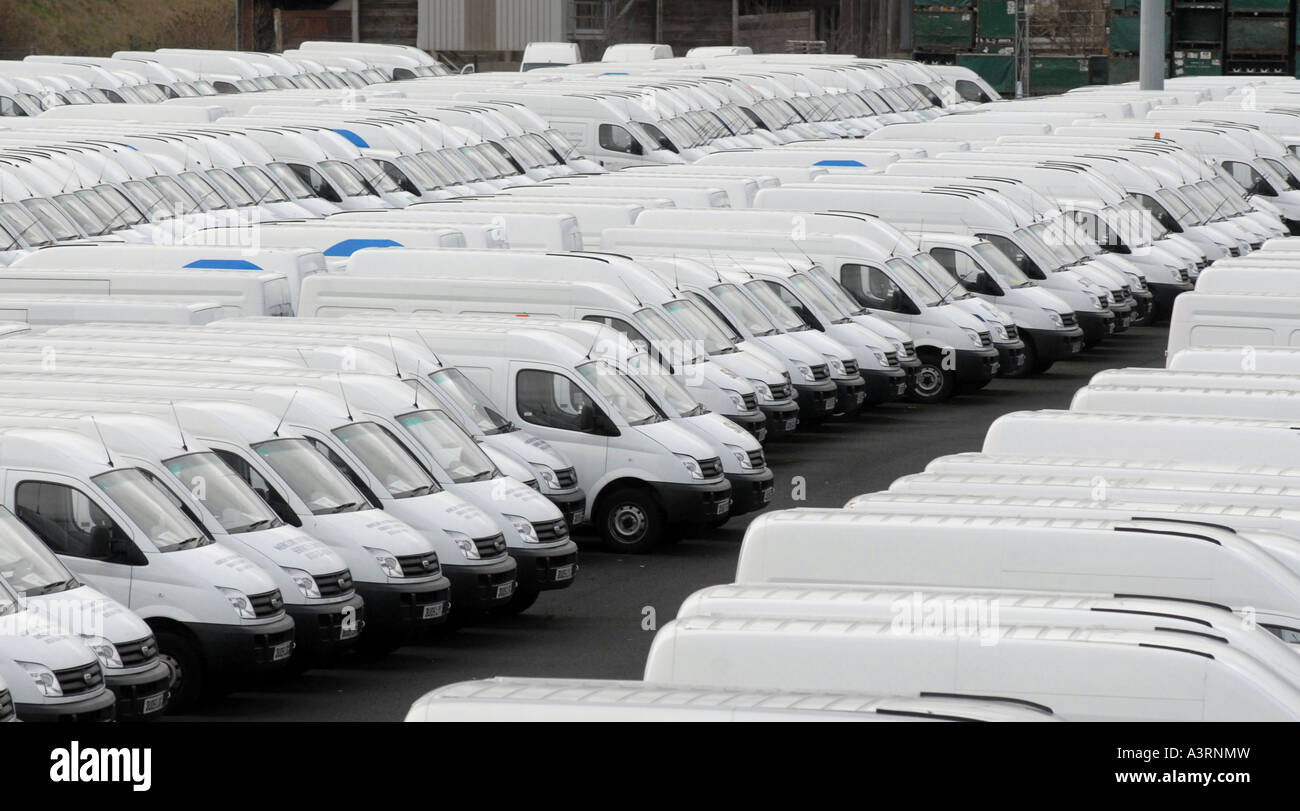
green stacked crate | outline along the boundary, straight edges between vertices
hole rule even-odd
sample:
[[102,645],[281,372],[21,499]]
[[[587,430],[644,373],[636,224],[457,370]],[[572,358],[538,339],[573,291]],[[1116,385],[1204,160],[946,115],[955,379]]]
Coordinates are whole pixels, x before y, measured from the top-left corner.
[[1286,55],[1289,36],[1289,17],[1238,16],[1229,16],[1227,26],[1227,50],[1230,55],[1263,53]]
[[975,72],[1001,94],[1009,96],[1015,93],[1015,65],[1014,56],[1008,54],[988,53],[965,53],[956,55],[956,65],[968,68]]
[[1029,67],[1029,92],[1033,95],[1041,95],[1061,93],[1071,89],[1089,84],[1092,68],[1090,57],[1066,56],[1043,56],[1031,57]]
[[1224,67],[1226,73],[1242,74],[1282,74],[1291,72],[1292,61],[1292,0],[1229,0],[1227,6]]
[[975,32],[975,13],[969,8],[931,7],[915,9],[913,15],[913,38],[915,51],[919,53],[931,53],[969,51],[973,48]]
[[979,0],[977,8],[977,16],[976,37],[984,44],[1013,42],[1015,34],[1015,15],[1016,5],[1015,0]]
[[1221,51],[1215,49],[1205,50],[1191,50],[1175,49],[1173,53],[1173,76],[1194,76],[1219,75],[1223,73]]
[[1173,11],[1173,45],[1176,50],[1199,46],[1221,50],[1224,34],[1224,4],[1220,2],[1202,2],[1190,0],[1175,0]]
[[[1110,18],[1109,35],[1109,48],[1112,53],[1137,53],[1140,49],[1140,17],[1136,15],[1123,15],[1115,14]],[[1172,44],[1172,28],[1167,17],[1165,28],[1165,50],[1167,53]]]

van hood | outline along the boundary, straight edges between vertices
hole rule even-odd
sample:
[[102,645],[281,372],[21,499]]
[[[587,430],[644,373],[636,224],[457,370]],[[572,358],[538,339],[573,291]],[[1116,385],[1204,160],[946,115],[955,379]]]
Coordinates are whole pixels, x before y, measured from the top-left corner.
[[[823,358],[811,348],[812,343],[801,341],[793,335],[785,333],[780,333],[756,338],[754,341],[765,345],[770,352],[777,353],[783,358],[795,363],[813,364],[825,362]],[[821,332],[815,335],[822,336]]]
[[381,548],[398,557],[427,553],[432,550],[430,542],[424,534],[405,522],[382,510],[368,510],[359,512],[342,513],[318,517],[318,520],[329,521],[339,537],[374,538],[373,545]]
[[730,354],[710,355],[710,362],[737,376],[749,380],[757,379],[769,384],[779,384],[784,382],[783,374],[785,365],[781,363],[779,370],[742,351],[738,351]]
[[208,583],[215,587],[234,589],[247,595],[260,594],[274,590],[276,585],[269,575],[255,563],[218,542],[202,547],[165,553],[153,553],[148,557],[159,558],[165,556],[167,561],[178,570],[173,582],[198,583]]
[[681,421],[716,442],[735,446],[747,452],[761,450],[762,445],[753,434],[722,415],[714,413],[709,413],[686,418]]
[[307,534],[291,526],[284,526],[275,528],[239,534],[231,537],[265,556],[267,560],[278,566],[304,570],[313,575],[334,573],[347,568],[346,562],[335,552]]
[[711,459],[715,454],[709,444],[685,428],[668,419],[664,421],[635,427],[644,435],[671,453],[689,455],[696,459]]
[[[151,629],[140,617],[121,604],[91,586],[84,585],[70,591],[24,598],[29,612],[44,620],[49,633],[69,635],[77,633],[97,634],[116,644],[140,640],[152,634]],[[69,616],[69,605],[74,601],[80,604],[76,607],[83,613],[77,617]]]
[[461,532],[472,538],[490,537],[499,531],[495,522],[479,508],[457,495],[448,491],[443,491],[435,494],[400,500],[423,511],[436,525],[445,530]]
[[[22,633],[25,611],[0,618],[5,623],[0,628],[0,647],[6,654],[0,658],[0,673],[11,686],[23,690],[31,690],[31,695],[36,695],[30,677],[17,662],[22,661],[41,665],[53,670],[60,670],[87,666],[97,662],[97,656],[77,638],[64,636],[33,635]],[[17,631],[12,635],[6,631]]]
[[504,476],[495,479],[475,482],[468,482],[457,486],[458,490],[465,494],[465,498],[485,511],[521,516],[531,523],[560,520],[564,516],[552,502],[533,489],[510,477]]

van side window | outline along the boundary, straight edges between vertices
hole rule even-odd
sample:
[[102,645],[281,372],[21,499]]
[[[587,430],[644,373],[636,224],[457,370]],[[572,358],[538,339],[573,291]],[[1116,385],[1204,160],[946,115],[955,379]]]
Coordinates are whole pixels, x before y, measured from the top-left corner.
[[203,522],[195,512],[172,491],[168,485],[147,470],[140,470],[141,475],[156,487],[161,494],[190,520],[194,525],[209,541],[215,540]]
[[640,351],[650,351],[651,343],[631,324],[619,318],[604,316],[590,315],[583,317],[584,321],[601,324],[614,329],[626,336]]
[[15,498],[16,514],[55,553],[73,557],[97,560],[108,560],[113,557],[108,543],[110,539],[128,540],[128,536],[118,526],[94,501],[75,488],[50,482],[26,481],[18,485]]
[[868,308],[896,312],[903,312],[905,298],[902,290],[882,269],[864,265],[848,264],[841,267],[840,275],[842,283],[859,303]]
[[981,89],[979,85],[972,81],[959,79],[956,83],[956,90],[963,100],[982,103],[988,103],[993,100]]
[[596,416],[599,409],[575,382],[561,374],[538,370],[523,370],[518,373],[516,380],[516,408],[522,419],[529,423],[557,429],[599,435]]
[[269,507],[285,522],[296,527],[301,526],[301,521],[283,496],[242,457],[230,451],[214,449],[215,454],[256,492]]
[[608,151],[634,155],[644,154],[642,148],[629,131],[622,126],[607,124],[600,124],[598,132],[598,139],[600,147]]
[[954,249],[937,247],[930,250],[931,256],[956,276],[968,290],[985,295],[999,296],[1003,294],[1000,288],[981,268],[975,259],[964,251]]
[[1045,273],[1030,256],[1023,251],[1014,241],[1001,235],[983,233],[974,235],[980,239],[992,243],[995,247],[1013,261],[1025,275],[1034,280],[1042,280],[1046,279]]
[[11,117],[26,116],[27,112],[16,102],[11,97],[5,96],[0,96],[0,117]]
[[1223,166],[1230,174],[1235,182],[1242,187],[1247,195],[1255,194],[1267,196],[1276,196],[1275,192],[1270,185],[1260,173],[1247,163],[1239,161],[1224,161]]
[[784,304],[789,307],[807,324],[820,330],[824,330],[824,326],[806,306],[784,286],[776,282],[764,280],[764,284],[778,296]]
[[342,203],[342,198],[334,188],[319,171],[312,167],[304,164],[288,164],[301,181],[309,187],[315,195],[334,203]]

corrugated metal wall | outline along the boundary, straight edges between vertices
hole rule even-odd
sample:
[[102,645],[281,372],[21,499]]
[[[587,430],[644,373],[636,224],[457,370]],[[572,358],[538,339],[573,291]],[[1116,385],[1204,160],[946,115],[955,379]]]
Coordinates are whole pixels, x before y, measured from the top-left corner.
[[567,0],[419,0],[419,47],[430,50],[522,50],[530,41],[562,41],[565,37]]

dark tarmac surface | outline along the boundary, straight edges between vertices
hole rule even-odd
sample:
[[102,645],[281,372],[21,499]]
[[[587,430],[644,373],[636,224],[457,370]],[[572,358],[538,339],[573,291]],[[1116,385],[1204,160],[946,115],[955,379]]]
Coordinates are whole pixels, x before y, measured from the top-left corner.
[[[644,625],[660,626],[673,618],[684,597],[705,586],[731,581],[748,515],[704,538],[685,541],[649,556],[619,556],[603,552],[593,538],[581,538],[581,572],[571,589],[544,594],[529,612],[520,617],[468,627],[427,644],[406,647],[381,660],[350,660],[333,669],[312,671],[285,684],[233,694],[194,719],[248,721],[399,721],[416,698],[439,685],[476,678],[514,676],[639,679],[654,633]],[[884,489],[899,476],[921,471],[934,456],[980,449],[987,426],[1004,413],[1021,410],[1068,407],[1074,392],[1100,370],[1129,366],[1164,366],[1165,329],[1137,327],[1073,361],[1058,364],[1045,375],[1025,380],[996,379],[984,390],[940,406],[888,405],[849,423],[833,423],[801,434],[791,441],[767,446],[768,460],[776,475],[775,507],[809,506],[838,507],[857,494]],[[806,500],[796,503],[791,499],[795,476],[804,478]]]

